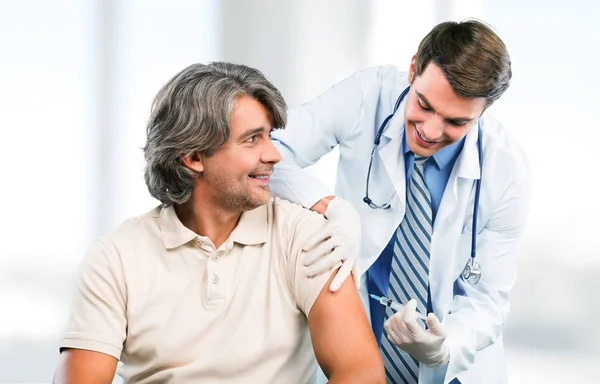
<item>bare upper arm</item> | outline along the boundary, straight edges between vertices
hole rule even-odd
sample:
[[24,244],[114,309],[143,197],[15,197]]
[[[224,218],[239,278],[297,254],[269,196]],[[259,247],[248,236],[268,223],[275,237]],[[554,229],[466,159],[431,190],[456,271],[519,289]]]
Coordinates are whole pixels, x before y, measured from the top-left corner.
[[118,360],[112,356],[102,353],[93,351],[77,349],[65,349],[60,355],[58,364],[53,381],[54,384],[68,384],[72,383],[83,384],[111,384],[114,378],[117,366]]
[[359,297],[351,276],[336,293],[332,293],[328,287],[335,274],[333,274],[328,282],[323,288],[308,315],[308,319],[313,346],[319,364],[331,382],[356,383],[385,383],[385,373],[378,346],[368,321],[366,313],[360,301]]

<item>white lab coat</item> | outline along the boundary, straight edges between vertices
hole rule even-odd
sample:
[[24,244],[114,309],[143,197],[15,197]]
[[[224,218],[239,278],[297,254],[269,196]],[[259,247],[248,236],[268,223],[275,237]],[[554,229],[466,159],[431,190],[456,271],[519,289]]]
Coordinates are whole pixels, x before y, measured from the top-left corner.
[[[507,383],[502,336],[502,328],[509,309],[509,293],[515,283],[517,259],[516,245],[523,228],[529,203],[530,177],[526,156],[516,142],[502,126],[486,112],[480,120],[483,134],[483,174],[477,230],[477,259],[483,271],[480,283],[472,287],[459,277],[470,255],[474,182],[481,175],[477,147],[477,123],[468,133],[462,150],[452,170],[435,220],[430,253],[430,285],[433,309],[449,333],[450,361],[447,366],[435,369],[422,366],[419,375],[419,383],[447,383],[457,376],[462,384]],[[364,203],[366,175],[375,134],[386,116],[390,114],[399,95],[408,85],[407,74],[392,66],[382,66],[355,73],[312,101],[290,110],[287,129],[274,132],[273,138],[284,159],[276,166],[271,183],[272,193],[308,207],[332,192],[310,173],[302,169],[314,163],[338,145],[340,153],[334,194],[350,201],[358,211],[362,220],[362,239],[359,265],[361,274],[367,270],[381,253],[402,220],[405,212],[405,169],[401,146],[403,135],[403,105],[384,132],[373,163],[369,194],[376,203],[385,203],[396,190],[389,210],[374,210]],[[361,297],[368,313],[368,299],[363,291]]]

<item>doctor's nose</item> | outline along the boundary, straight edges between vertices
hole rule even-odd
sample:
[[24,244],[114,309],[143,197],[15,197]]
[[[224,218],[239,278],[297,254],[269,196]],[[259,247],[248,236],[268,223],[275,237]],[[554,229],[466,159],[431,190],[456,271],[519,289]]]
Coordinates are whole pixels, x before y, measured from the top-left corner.
[[424,122],[423,127],[423,133],[425,137],[429,140],[436,140],[442,137],[444,129],[444,122],[440,119],[432,118]]

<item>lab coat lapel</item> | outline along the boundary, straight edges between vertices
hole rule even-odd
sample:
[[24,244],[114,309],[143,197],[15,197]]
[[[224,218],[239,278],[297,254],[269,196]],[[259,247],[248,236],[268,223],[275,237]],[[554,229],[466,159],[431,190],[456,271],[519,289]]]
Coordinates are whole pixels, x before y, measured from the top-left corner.
[[402,142],[404,135],[403,119],[401,113],[397,113],[390,122],[390,126],[383,132],[382,141],[379,146],[378,155],[393,185],[396,194],[393,200],[392,209],[396,211],[403,217],[405,210],[405,194],[406,188],[404,157],[402,153]]
[[456,208],[462,205],[469,197],[469,192],[473,185],[473,180],[479,179],[480,175],[480,168],[477,145],[478,135],[478,127],[476,123],[466,136],[464,145],[458,157],[449,177],[436,218],[433,229],[435,233],[438,228],[445,226],[448,219],[455,219]]
[[[433,299],[434,311],[444,313],[445,309],[438,307],[446,303],[440,303],[436,298],[441,296],[441,290],[452,285],[455,280],[460,274],[469,257],[468,248],[464,249],[459,242],[469,240],[461,238],[466,217],[471,217],[472,207],[469,203],[474,192],[474,181],[480,177],[480,168],[477,145],[478,133],[478,126],[474,125],[467,135],[463,148],[450,174],[434,224],[431,248],[430,269],[430,286]],[[447,252],[460,248],[461,252]]]

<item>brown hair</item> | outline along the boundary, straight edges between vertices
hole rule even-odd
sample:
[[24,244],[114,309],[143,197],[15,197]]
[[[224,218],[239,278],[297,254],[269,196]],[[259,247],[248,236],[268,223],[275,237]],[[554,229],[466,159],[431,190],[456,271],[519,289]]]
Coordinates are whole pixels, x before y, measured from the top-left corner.
[[440,67],[455,93],[460,97],[469,98],[486,98],[488,107],[499,98],[508,88],[512,74],[510,58],[505,45],[498,35],[486,24],[477,20],[469,20],[462,22],[445,22],[437,25],[431,31],[420,43],[415,60],[415,76],[421,75],[431,61]]

